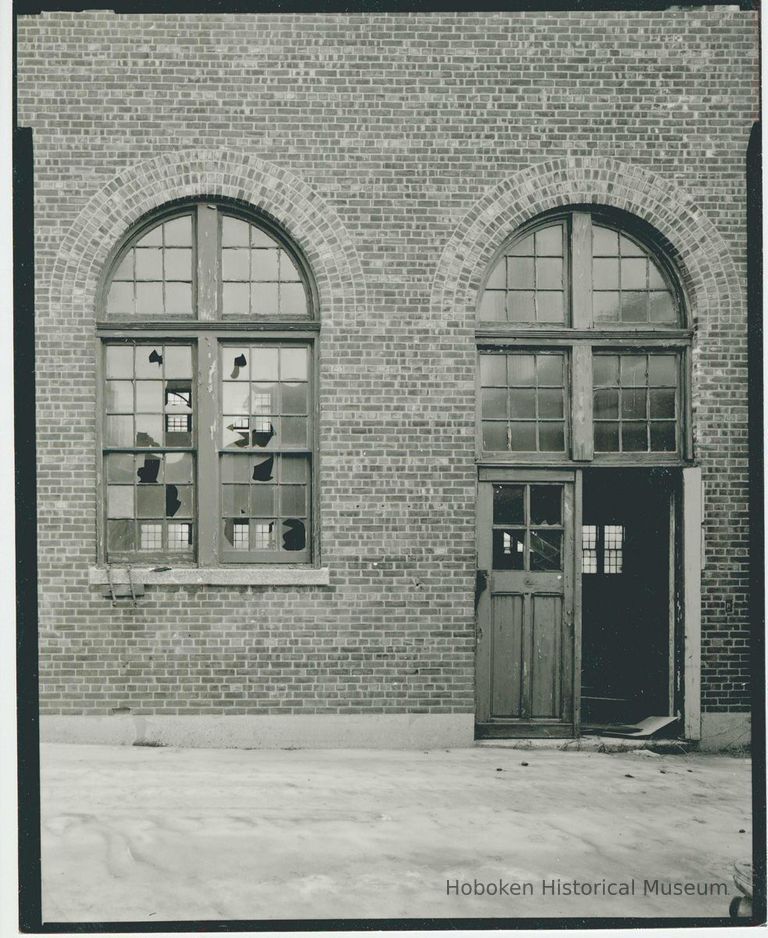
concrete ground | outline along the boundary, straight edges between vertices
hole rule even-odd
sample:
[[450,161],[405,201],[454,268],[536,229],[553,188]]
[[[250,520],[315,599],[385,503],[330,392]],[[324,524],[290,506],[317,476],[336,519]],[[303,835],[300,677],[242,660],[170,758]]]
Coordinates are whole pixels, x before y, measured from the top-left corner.
[[[750,768],[748,759],[716,755],[670,755],[477,748],[443,751],[243,751],[45,744],[42,748],[42,855],[44,920],[48,922],[380,918],[686,916],[723,917],[734,892],[731,866],[736,859],[751,859]],[[510,894],[461,895],[461,887],[479,891],[477,884],[503,884]],[[592,895],[564,894],[573,882],[582,893],[591,885]],[[683,894],[663,895],[671,882]],[[633,888],[635,895],[605,895]]]

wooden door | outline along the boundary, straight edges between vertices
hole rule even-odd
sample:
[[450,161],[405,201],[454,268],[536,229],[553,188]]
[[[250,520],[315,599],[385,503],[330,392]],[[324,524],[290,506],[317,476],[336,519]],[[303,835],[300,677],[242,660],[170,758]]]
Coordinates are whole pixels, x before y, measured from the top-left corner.
[[482,479],[479,487],[478,518],[477,728],[479,736],[511,737],[532,736],[572,736],[574,731],[574,483],[573,474],[528,473],[517,476],[510,469],[502,477]]

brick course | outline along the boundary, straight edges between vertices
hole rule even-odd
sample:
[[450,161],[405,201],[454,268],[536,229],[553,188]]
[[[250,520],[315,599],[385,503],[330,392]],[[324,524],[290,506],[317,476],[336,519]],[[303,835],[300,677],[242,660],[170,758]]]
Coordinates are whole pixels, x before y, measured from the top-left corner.
[[[695,319],[694,434],[707,492],[703,602],[703,705],[710,712],[748,707],[748,616],[745,249],[745,153],[756,106],[756,16],[729,7],[658,12],[285,15],[47,13],[18,20],[18,121],[35,132],[41,708],[51,714],[104,714],[127,706],[135,713],[471,712],[474,707],[474,296],[487,261],[513,227],[552,205],[584,200],[626,208],[651,222],[667,238],[683,275]],[[95,299],[103,264],[119,236],[147,210],[184,195],[220,193],[243,199],[270,213],[304,249],[317,280],[321,314],[321,487],[322,561],[332,569],[330,587],[148,587],[138,606],[113,606],[87,583],[87,567],[96,560]]]

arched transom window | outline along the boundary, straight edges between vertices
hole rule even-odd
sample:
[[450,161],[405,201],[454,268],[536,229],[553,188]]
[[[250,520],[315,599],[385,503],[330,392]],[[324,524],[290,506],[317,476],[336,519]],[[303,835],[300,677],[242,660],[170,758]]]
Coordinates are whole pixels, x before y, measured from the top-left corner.
[[537,219],[509,238],[491,265],[478,299],[479,397],[479,455],[518,461],[616,460],[667,461],[684,458],[690,451],[686,418],[688,358],[691,336],[686,324],[684,295],[673,267],[648,228],[624,215],[614,217],[602,212],[578,208]]
[[139,225],[116,249],[104,285],[99,331],[102,343],[103,419],[101,432],[103,469],[102,554],[109,561],[173,561],[214,565],[225,563],[305,563],[312,560],[313,402],[315,355],[314,304],[309,272],[298,251],[273,224],[242,207],[205,201],[172,207]]

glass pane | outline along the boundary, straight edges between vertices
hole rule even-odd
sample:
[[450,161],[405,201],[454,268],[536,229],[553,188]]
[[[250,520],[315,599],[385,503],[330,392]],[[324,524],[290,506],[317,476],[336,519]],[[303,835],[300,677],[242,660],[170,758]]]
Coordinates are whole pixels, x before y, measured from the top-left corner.
[[277,241],[262,229],[254,225],[250,225],[250,242],[252,247],[263,247],[267,248],[272,247],[278,247]]
[[677,357],[673,355],[661,355],[653,354],[649,356],[649,383],[651,386],[672,387],[677,387]]
[[509,383],[513,386],[526,386],[535,384],[535,359],[533,354],[514,354],[509,356]]
[[107,378],[129,378],[133,377],[133,347],[125,345],[108,345],[105,350],[106,366],[106,374]]
[[619,450],[619,438],[618,423],[614,422],[595,422],[594,427],[594,445],[596,451],[609,452],[615,452]]
[[107,312],[111,315],[132,315],[134,312],[134,288],[133,283],[121,283],[113,282],[109,290],[107,301]]
[[549,386],[562,387],[563,383],[563,356],[559,354],[541,354],[536,357],[537,380],[538,386]]
[[278,348],[274,347],[257,346],[251,349],[251,379],[255,381],[276,381],[278,378]]
[[525,257],[510,257],[508,260],[507,269],[508,287],[514,289],[525,289],[532,290],[534,287],[534,259]]
[[480,366],[481,384],[484,386],[506,387],[507,382],[506,375],[506,358],[504,355],[480,354]]
[[123,258],[118,266],[115,270],[112,276],[113,281],[131,281],[134,277],[134,251],[130,250]]
[[530,485],[530,525],[558,525],[562,523],[562,485]]
[[300,384],[282,384],[282,412],[286,414],[306,414],[308,406],[308,386],[305,382]]
[[163,410],[163,383],[160,381],[140,381],[136,381],[136,410],[140,413],[161,413]]
[[308,378],[308,351],[306,347],[299,347],[295,348],[280,348],[280,377],[282,381],[306,381]]
[[493,489],[493,523],[517,524],[525,525],[525,485],[494,484]]
[[233,414],[248,414],[250,406],[250,400],[249,385],[244,383],[224,382],[222,390],[222,400],[224,413]]
[[222,224],[222,247],[245,246],[249,246],[249,230],[250,226],[245,222],[239,219],[229,216],[223,216],[221,220]]
[[595,258],[593,261],[593,288],[596,290],[618,290],[619,286],[619,264],[618,259],[610,258]]
[[251,252],[252,272],[252,279],[255,281],[277,281],[279,277],[278,266],[278,249],[256,249]]
[[223,283],[222,288],[222,310],[223,314],[232,316],[236,315],[245,316],[249,315],[250,289],[248,283]]
[[618,380],[619,370],[619,355],[608,355],[598,354],[593,356],[593,381],[595,387],[608,386],[617,386],[619,382]]
[[107,515],[111,518],[134,518],[134,489],[132,485],[107,485]]
[[640,451],[647,451],[648,447],[647,436],[647,424],[644,422],[623,422],[621,427],[622,449],[625,452]]
[[506,293],[502,290],[487,290],[483,293],[480,305],[479,316],[480,320],[497,321],[506,320]]
[[646,253],[644,249],[639,246],[628,237],[623,234],[620,237],[621,253],[623,257],[632,257],[630,256],[644,257]]
[[192,216],[188,214],[164,223],[163,230],[164,242],[166,246],[172,246],[187,247],[191,246],[192,240]]
[[539,450],[546,452],[563,452],[565,448],[564,423],[560,422],[543,422],[539,424]]
[[222,249],[222,279],[225,281],[249,281],[250,277],[250,250],[247,248],[231,248],[227,249]]
[[559,418],[563,417],[563,393],[561,389],[540,389],[538,392],[538,414],[539,418]]
[[620,312],[620,295],[617,291],[593,292],[593,314],[595,322],[613,322],[619,320]]
[[161,481],[162,477],[162,462],[161,457],[152,455],[144,457],[138,456],[137,459],[136,477],[139,484],[152,484]]
[[675,324],[677,321],[677,314],[674,302],[672,296],[666,292],[652,292],[649,294],[650,310],[649,314],[651,322],[667,324]]
[[142,236],[136,243],[136,248],[141,248],[153,246],[156,247],[162,246],[163,242],[162,224],[157,224]]
[[649,266],[648,270],[649,280],[648,285],[651,290],[667,290],[667,285],[662,274],[660,269],[653,261],[649,259]]
[[599,419],[618,418],[618,391],[614,390],[596,390],[594,393],[594,418]]
[[642,419],[646,418],[646,391],[643,387],[642,389],[636,389],[622,390],[621,395],[621,414],[623,419]]
[[510,424],[511,442],[511,449],[514,451],[536,451],[536,424],[531,422],[514,422]]
[[136,310],[138,315],[156,315],[160,314],[164,311],[163,292],[163,283],[148,282],[150,283],[136,283]]
[[499,388],[483,388],[481,391],[481,412],[483,417],[496,418],[505,418],[507,415],[507,390]]
[[137,512],[137,516],[141,518],[160,518],[164,516],[165,512],[165,486],[159,485],[153,486],[139,486],[136,490]]
[[536,254],[539,256],[562,256],[563,250],[563,232],[562,225],[558,224],[546,227],[535,232],[535,240]]
[[[249,457],[230,455],[226,454],[221,457],[221,476],[222,482],[239,482],[248,483],[250,476],[253,462]],[[269,457],[270,463],[274,457]],[[257,463],[263,462],[257,459]]]
[[494,570],[523,570],[525,566],[525,530],[495,529],[493,533],[493,555],[492,560]]
[[287,519],[282,522],[281,533],[281,549],[287,551],[299,551],[305,549],[306,545],[306,529],[304,521],[297,519]]
[[284,316],[288,316],[303,317],[308,315],[308,308],[306,291],[302,283],[281,283],[279,291],[280,309],[280,314]]
[[529,235],[518,241],[510,248],[509,253],[510,256],[528,256],[534,254],[534,240],[533,235]]
[[592,228],[593,242],[593,255],[598,256],[618,256],[618,232],[593,224]]
[[262,485],[260,486],[252,486],[250,491],[251,507],[251,514],[255,517],[273,517],[276,511],[275,498],[277,486],[273,485]]
[[158,379],[162,377],[163,355],[163,350],[162,346],[140,345],[135,347],[135,372],[137,377]]
[[563,286],[563,261],[559,258],[539,258],[536,262],[536,285],[539,290],[561,290]]
[[133,396],[133,383],[130,381],[107,381],[106,388],[106,411],[109,413],[132,413],[134,409]]
[[250,487],[247,485],[222,485],[222,512],[224,516],[233,517],[240,515],[248,517],[249,513],[249,497]]
[[170,345],[165,347],[164,357],[165,359],[165,378],[192,378],[192,349],[188,346],[178,346]]
[[676,395],[674,389],[650,390],[650,416],[653,418],[675,417],[675,401]]
[[562,566],[561,554],[562,550],[562,532],[556,531],[532,530],[530,534],[530,569],[536,571],[560,570]]
[[627,322],[647,322],[648,318],[648,297],[647,293],[638,291],[634,292],[621,292],[621,309],[622,321]]
[[165,250],[164,257],[164,267],[165,279],[173,281],[191,281],[192,277],[192,253],[190,249],[176,248]]
[[621,286],[622,290],[645,290],[647,286],[646,278],[647,266],[647,261],[643,258],[622,258],[621,263]]
[[306,515],[306,486],[286,485],[280,486],[280,511],[283,516],[302,516]]
[[113,482],[132,483],[134,479],[134,470],[135,472],[134,457],[132,454],[113,453],[106,456],[106,478],[108,482]]
[[188,483],[193,481],[193,460],[191,454],[183,453],[169,453],[165,455],[165,467],[164,478],[167,483]]
[[535,303],[535,293],[532,291],[511,291],[508,295],[508,317],[510,321],[519,322],[535,322],[536,318]]
[[280,481],[283,483],[306,483],[308,479],[309,460],[307,456],[281,455],[280,457]]
[[105,441],[107,446],[112,447],[128,447],[133,445],[133,416],[107,416],[105,424]]
[[301,276],[298,268],[292,259],[285,250],[281,250],[279,256],[280,261],[279,266],[279,274],[281,282],[285,283],[294,282],[301,282]]
[[193,516],[193,488],[189,485],[165,485],[166,503],[166,517],[188,518]]
[[160,447],[162,438],[162,415],[156,415],[140,414],[135,417],[135,445],[141,447]]
[[646,386],[646,355],[621,355],[621,383],[623,387]]
[[274,316],[278,315],[279,304],[278,301],[279,292],[277,283],[255,283],[250,285],[251,305],[254,314],[264,316]]
[[539,321],[553,322],[562,322],[564,319],[564,296],[562,292],[550,292],[546,291],[536,293],[536,299],[538,318]]
[[493,268],[485,286],[486,289],[498,289],[503,290],[506,285],[506,259],[503,255]]
[[136,276],[137,280],[161,280],[163,277],[162,250],[158,248],[137,248],[135,252],[136,258]]
[[483,420],[482,425],[483,449],[490,451],[502,451],[507,449],[507,426],[506,422],[496,421],[492,422]]
[[650,426],[651,450],[672,452],[676,450],[676,424],[673,422],[659,422],[653,421]]
[[270,415],[279,413],[278,402],[278,384],[262,382],[255,382],[251,385],[250,406],[250,412],[259,415]]
[[307,418],[303,417],[284,417],[281,422],[282,426],[283,440],[283,445],[307,447]]
[[109,520],[107,524],[107,547],[109,552],[116,552],[131,551],[135,549],[135,539],[134,534],[135,526],[133,521],[113,521]]
[[192,316],[192,293],[191,284],[187,283],[166,283],[165,288],[166,312],[170,315],[181,315]]
[[536,393],[535,389],[512,389],[510,392],[510,416],[517,418],[535,418],[536,414]]

